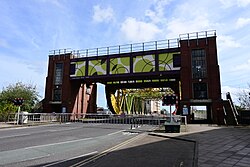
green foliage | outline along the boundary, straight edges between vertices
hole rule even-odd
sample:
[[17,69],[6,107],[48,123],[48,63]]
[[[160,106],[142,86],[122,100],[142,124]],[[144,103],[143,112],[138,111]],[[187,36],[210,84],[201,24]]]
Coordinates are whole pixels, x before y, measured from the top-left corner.
[[5,88],[4,87],[1,93],[0,91],[0,106],[1,104],[0,113],[5,111],[3,110],[4,106],[4,105],[9,104],[13,105],[13,100],[16,98],[23,98],[24,100],[24,102],[20,109],[23,111],[28,111],[28,112],[32,111],[32,110],[38,101],[39,99],[39,95],[36,89],[36,86],[34,86],[30,84],[24,84],[20,82],[15,83],[17,84],[11,84]]
[[17,106],[14,106],[12,103],[4,101],[1,101],[0,104],[0,121],[7,121],[8,116],[16,112],[14,111],[17,111]]

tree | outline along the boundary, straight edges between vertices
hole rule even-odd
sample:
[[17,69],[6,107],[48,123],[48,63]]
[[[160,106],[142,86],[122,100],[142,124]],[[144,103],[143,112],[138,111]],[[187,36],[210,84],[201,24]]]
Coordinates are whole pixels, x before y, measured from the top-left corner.
[[0,122],[2,121],[6,121],[8,120],[8,116],[11,116],[9,115],[14,114],[17,109],[18,108],[11,103],[6,103],[1,101],[0,104]]
[[[21,110],[31,112],[35,106],[39,99],[39,95],[36,89],[36,86],[34,86],[30,84],[23,84],[22,82],[18,82],[14,84],[11,84],[5,88],[4,87],[1,93],[0,91],[0,101],[1,101],[0,105],[4,108],[3,106],[9,104],[7,105],[12,105],[15,98],[23,98],[24,100],[22,107],[21,105]],[[0,110],[0,112],[4,112],[2,111]]]
[[239,94],[238,92],[238,101],[240,105],[239,108],[246,109],[250,109],[250,84],[248,84],[249,89],[242,90]]

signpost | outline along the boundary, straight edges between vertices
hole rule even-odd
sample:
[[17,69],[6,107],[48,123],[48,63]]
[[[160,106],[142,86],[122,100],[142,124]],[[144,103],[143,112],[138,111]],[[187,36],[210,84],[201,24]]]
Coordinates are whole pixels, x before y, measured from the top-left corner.
[[170,119],[169,123],[167,120],[165,123],[165,132],[179,132],[180,130],[180,126],[179,122],[173,121],[172,116],[172,111],[171,106],[176,104],[177,102],[177,98],[175,94],[171,95],[167,95],[163,96],[162,103],[163,106],[169,106],[170,108]]
[[18,119],[20,119],[20,115],[21,105],[23,104],[24,100],[23,98],[15,98],[13,101],[14,105],[18,106],[17,120],[17,125],[18,125],[20,120]]

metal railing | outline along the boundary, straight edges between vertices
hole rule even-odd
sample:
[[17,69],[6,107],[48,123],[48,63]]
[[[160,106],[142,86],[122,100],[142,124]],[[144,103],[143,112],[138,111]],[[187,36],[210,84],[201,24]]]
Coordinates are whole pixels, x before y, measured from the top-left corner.
[[203,31],[190,33],[180,34],[179,37],[180,40],[188,40],[195,39],[206,38],[216,36],[216,30],[210,30],[208,31]]
[[64,54],[71,54],[76,58],[86,57],[97,56],[102,56],[118,54],[127,53],[138,52],[156,50],[165,49],[176,48],[180,47],[180,40],[189,40],[193,39],[206,38],[214,36],[216,36],[216,31],[214,30],[208,30],[210,31],[205,31],[189,33],[181,34],[180,33],[179,37],[180,38],[155,41],[146,42],[130,44],[120,45],[105,47],[94,48],[81,50],[74,50],[70,48],[62,49],[58,49],[49,51],[49,56]]
[[80,122],[88,124],[97,124],[95,123],[104,124],[121,124],[142,125],[158,125],[156,126],[164,125],[165,122],[171,120],[177,122],[182,125],[187,125],[187,121],[186,116],[174,115],[172,117],[164,115],[124,115],[90,114],[82,114],[60,113],[23,113],[21,112],[19,116],[19,122],[17,122],[17,114],[9,114],[5,121],[6,123],[19,124],[27,124],[48,123],[57,123],[76,122]]
[[71,53],[72,54],[77,58],[86,57],[97,56],[101,56],[118,54],[127,53],[138,52],[154,50],[166,49],[173,48],[178,48],[179,46],[179,39],[171,39],[169,40],[164,40],[154,41],[139,43],[130,44],[120,45],[105,47],[94,48],[90,49],[80,50],[73,50],[69,48],[67,49],[60,49],[48,51],[50,56],[54,55],[67,54]]

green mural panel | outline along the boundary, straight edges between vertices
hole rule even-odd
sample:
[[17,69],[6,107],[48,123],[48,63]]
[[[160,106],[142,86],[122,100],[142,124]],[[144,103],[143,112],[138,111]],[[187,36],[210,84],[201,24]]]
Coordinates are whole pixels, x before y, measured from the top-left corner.
[[106,71],[107,67],[107,63],[106,59],[101,59],[97,60],[91,60],[89,61],[88,70],[88,76],[102,75],[106,75],[107,69]]
[[159,54],[159,71],[167,71],[179,69],[180,68],[174,68],[173,65],[173,56],[174,54],[178,54],[181,52],[175,52],[173,53],[167,53]]
[[85,76],[85,74],[86,62],[84,61],[78,61],[80,62],[76,62],[75,65],[76,69],[75,67],[76,71],[75,73],[77,77]]
[[123,57],[121,58],[114,58],[110,59],[110,74],[123,74],[130,73],[130,57]]
[[155,55],[145,55],[141,56],[137,56],[134,58],[133,59],[133,71],[134,73],[147,72],[151,72],[155,71]]
[[[72,62],[71,64],[75,64],[75,73],[70,75],[73,77],[81,77],[86,76],[86,68],[88,68],[88,76],[103,75],[107,75],[107,59],[105,58],[98,58],[100,59],[93,60],[89,60],[88,63],[88,67],[87,65],[86,60],[84,60],[76,62]],[[133,57],[133,73],[144,73],[155,72],[156,68],[155,69],[156,61],[156,55],[152,54],[153,55],[144,55]],[[110,75],[123,74],[128,74],[131,72],[130,69],[130,56],[127,57],[111,58],[110,57],[109,63],[110,61],[109,69]],[[158,55],[159,71],[163,71],[180,70],[180,67],[173,67],[173,55],[176,54],[180,54],[180,52],[174,52],[170,53],[163,53]]]

